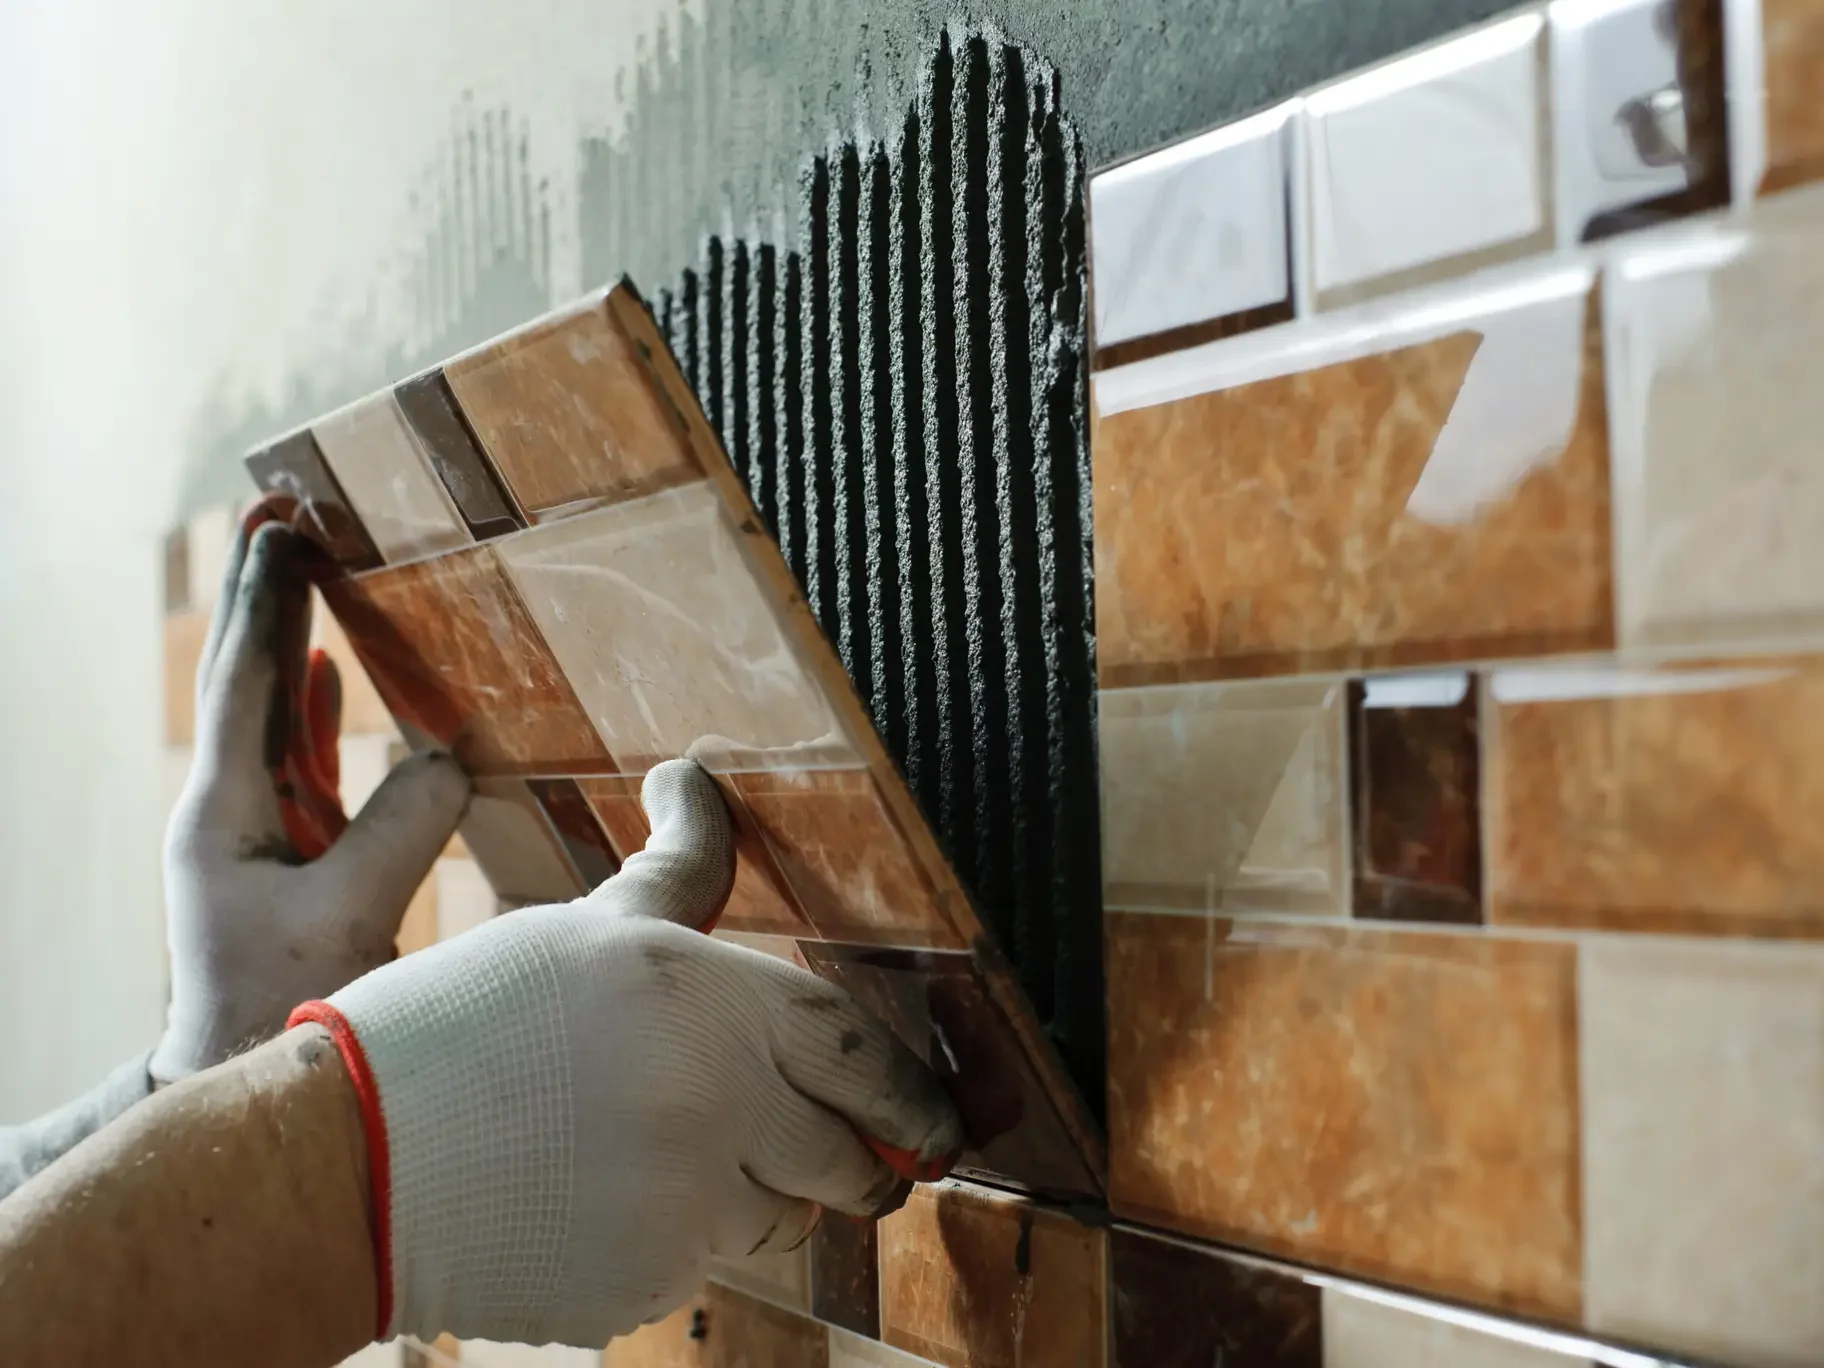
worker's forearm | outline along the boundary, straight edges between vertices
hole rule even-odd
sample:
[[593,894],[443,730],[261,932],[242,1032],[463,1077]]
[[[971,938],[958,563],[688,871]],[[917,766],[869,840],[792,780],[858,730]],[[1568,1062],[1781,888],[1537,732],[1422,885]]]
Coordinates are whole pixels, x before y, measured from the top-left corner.
[[322,1028],[305,1027],[156,1094],[80,1144],[0,1202],[0,1362],[21,1367],[86,1364],[227,1365],[259,1360],[276,1368],[325,1368],[371,1339],[375,1325],[375,1274],[364,1135],[356,1096],[337,1051]]
[[151,1093],[153,1085],[148,1072],[148,1055],[142,1055],[121,1066],[89,1092],[54,1111],[17,1126],[0,1126],[0,1199]]

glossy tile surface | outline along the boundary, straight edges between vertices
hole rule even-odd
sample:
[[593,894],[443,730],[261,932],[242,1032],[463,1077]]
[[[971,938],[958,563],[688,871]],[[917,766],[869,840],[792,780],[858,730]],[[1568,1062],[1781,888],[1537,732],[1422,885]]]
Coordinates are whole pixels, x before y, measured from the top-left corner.
[[382,558],[391,563],[452,550],[472,540],[445,490],[431,470],[391,393],[382,392],[315,421],[310,428],[323,456]]
[[428,463],[454,504],[472,535],[479,540],[505,534],[527,524],[505,492],[455,400],[441,369],[403,382],[394,388],[393,397]]
[[500,898],[513,902],[565,902],[587,891],[525,781],[503,778],[479,778],[460,830],[467,848]]
[[350,574],[380,565],[381,556],[308,430],[301,430],[247,456],[245,463],[256,484],[263,492],[286,495],[298,502],[299,510],[293,523],[337,564]]
[[1812,358],[1824,345],[1824,187],[1809,187],[1756,205],[1751,226],[1728,219],[1660,237],[1626,253],[1607,274],[1605,298],[1614,418],[1619,625],[1624,645],[1779,644],[1824,639],[1824,466],[1817,461],[1817,433],[1824,424],[1824,387],[1817,386]]
[[778,771],[731,774],[726,782],[737,791],[750,821],[766,842],[778,870],[816,930],[827,938],[854,943],[962,949],[966,943],[948,916],[931,881],[881,799],[877,785],[867,770]]
[[1583,944],[1579,1004],[1582,1027],[1587,1321],[1594,1329],[1732,1363],[1800,1365],[1824,1360],[1824,1131],[1824,957],[1817,949],[1603,939]]
[[712,1283],[683,1307],[658,1323],[611,1342],[602,1356],[603,1368],[828,1368],[828,1329],[807,1317]]
[[595,503],[635,497],[702,477],[684,437],[682,419],[670,410],[638,348],[600,298],[577,309],[541,321],[445,365],[444,374],[468,422],[521,508],[534,519]]
[[1098,706],[1105,906],[1113,908],[1296,912],[1339,915],[1346,910],[1347,874],[1343,744],[1344,686],[1337,681],[1298,681],[1266,683],[1200,684],[1103,691]]
[[712,486],[699,483],[533,530],[504,544],[501,553],[529,609],[624,772],[642,771],[659,761],[689,753],[715,769],[855,762],[855,755],[813,675],[789,640],[778,611],[758,582],[739,537]]
[[1322,1300],[1323,1368],[1594,1368],[1590,1360],[1500,1336],[1331,1287],[1324,1290]]
[[877,1229],[874,1221],[860,1220],[826,1209],[807,1246],[810,1261],[811,1311],[818,1319],[872,1338],[879,1334],[879,1293]]
[[1820,108],[1816,93],[1824,86],[1824,5],[1817,0],[1760,0],[1764,65],[1766,168],[1762,191],[1771,191],[1824,176],[1824,109]]
[[1111,1368],[1267,1368],[1324,1368],[1319,1288],[1284,1272],[1116,1229],[1109,1232]]
[[1565,1319],[1578,1312],[1580,1258],[1575,970],[1572,947],[1448,934],[1389,932],[1113,912],[1107,919],[1111,1204],[1119,1214],[1478,1302]]
[[1460,287],[1419,307],[1306,329],[1277,342],[1267,333],[1098,374],[1094,444],[1098,666],[1103,687],[1597,648],[1611,640],[1608,472],[1600,336],[1587,268],[1554,268],[1506,276],[1499,285]]
[[613,769],[613,761],[489,546],[484,546],[325,585],[323,592],[391,713],[445,744],[475,773],[583,773]]
[[920,1186],[902,1210],[880,1221],[882,1340],[952,1368],[1100,1368],[1105,1363],[1106,1232],[1082,1226],[1061,1215],[979,1189]]
[[1325,87],[1306,98],[1311,249],[1315,287],[1323,304],[1457,271],[1550,245],[1547,136],[1542,121],[1542,24],[1538,15],[1525,15],[1466,33]]
[[576,781],[568,779],[528,780],[528,787],[564,852],[586,888],[593,889],[618,871],[620,859]]

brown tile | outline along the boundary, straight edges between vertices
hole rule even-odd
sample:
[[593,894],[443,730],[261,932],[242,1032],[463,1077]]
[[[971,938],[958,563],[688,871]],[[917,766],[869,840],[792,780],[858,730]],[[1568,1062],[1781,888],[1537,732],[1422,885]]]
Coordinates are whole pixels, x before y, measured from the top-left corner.
[[699,478],[703,472],[692,455],[681,418],[668,406],[636,344],[598,297],[568,313],[543,320],[444,366],[444,375],[474,433],[520,506],[535,519],[580,505],[631,498]]
[[544,903],[569,901],[587,891],[526,781],[508,778],[479,778],[460,829],[470,854],[500,899],[518,903]]
[[341,626],[320,595],[313,594],[311,622],[311,647],[324,652],[337,666],[341,690],[341,733],[345,736],[372,735],[394,735],[398,730],[391,715],[361,663]]
[[1469,675],[1455,672],[1428,676],[1386,676],[1354,684],[1350,693],[1356,917],[1394,920],[1475,923],[1482,921],[1477,693]]
[[196,677],[210,624],[210,614],[203,610],[166,615],[163,624],[163,678],[165,719],[164,738],[166,746],[191,746],[195,733]]
[[248,455],[244,461],[257,486],[264,492],[288,495],[298,501],[299,509],[293,524],[345,571],[354,573],[376,567],[382,562],[378,551],[329,467],[309,430],[300,430]]
[[1824,832],[1815,816],[1824,806],[1824,662],[1812,656],[1632,669],[1497,671],[1488,688],[1489,917],[1502,922],[1683,933],[1824,938]]
[[190,607],[191,593],[191,575],[189,557],[189,534],[187,526],[179,526],[169,531],[165,537],[163,562],[164,610],[167,614],[182,613]]
[[827,1209],[810,1240],[811,1311],[818,1319],[876,1339],[879,1334],[879,1291],[877,1230],[875,1221],[856,1219]]
[[528,779],[528,787],[585,887],[592,890],[618,871],[619,861],[612,845],[575,780],[567,779]]
[[1555,266],[1500,285],[1464,287],[1420,313],[1390,317],[1371,345],[1344,323],[1257,334],[1236,352],[1161,359],[1097,376],[1094,452],[1099,676],[1104,687],[1418,663],[1601,647],[1612,641],[1608,478],[1601,341],[1589,270]]
[[1082,1226],[1061,1214],[981,1189],[949,1185],[917,1188],[903,1209],[879,1222],[882,1340],[952,1368],[1101,1368],[1106,1361],[1105,1291],[1107,1259],[1106,1231]]
[[779,771],[730,774],[726,779],[739,793],[751,819],[763,836],[781,874],[817,931],[829,938],[853,943],[962,948],[966,944],[946,913],[937,892],[881,800],[877,785],[867,770]]
[[1321,1290],[1292,1273],[1115,1229],[1109,1235],[1112,1368],[1272,1368],[1324,1368]]
[[1817,0],[1760,0],[1764,62],[1766,142],[1766,171],[1760,189],[1767,192],[1824,176],[1824,108],[1820,108],[1817,93],[1824,85],[1824,4]]
[[1114,912],[1107,917],[1111,1204],[1123,1215],[1451,1296],[1558,1319],[1575,1319],[1579,1306],[1578,1086],[1574,947],[1492,939],[1477,935],[1375,931]]
[[491,547],[483,546],[324,585],[325,596],[391,712],[447,746],[475,773],[583,773],[613,770],[614,763],[500,567]]
[[841,945],[826,941],[805,941],[800,946],[813,971],[843,987],[884,1021],[940,1075],[961,1113],[970,1147],[956,1169],[962,1175],[975,1173],[1007,1179],[1036,1191],[1095,1196],[1098,1190],[1089,1165],[1072,1139],[1038,1069],[1047,1067],[1052,1090],[1069,1089],[1053,1059],[1036,1065],[969,954]]
[[660,1322],[611,1342],[603,1354],[603,1368],[828,1368],[828,1330],[809,1318],[768,1304],[727,1287],[709,1283],[693,1300]]
[[452,499],[472,535],[478,540],[506,534],[526,525],[526,521],[507,496],[455,400],[441,369],[395,385],[393,394],[406,421],[418,439],[428,463]]

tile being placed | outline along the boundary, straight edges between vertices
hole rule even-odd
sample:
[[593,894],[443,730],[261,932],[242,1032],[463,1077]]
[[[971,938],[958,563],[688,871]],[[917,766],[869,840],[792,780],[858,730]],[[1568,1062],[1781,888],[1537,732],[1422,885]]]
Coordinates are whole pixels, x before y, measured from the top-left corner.
[[381,392],[315,421],[310,429],[324,458],[383,559],[390,563],[413,559],[467,545],[471,539],[447,493],[432,472],[391,393]]
[[542,903],[569,901],[587,891],[526,781],[507,778],[479,778],[460,830],[467,848],[499,897],[510,902]]
[[392,396],[430,467],[449,496],[474,539],[482,540],[514,531],[527,523],[505,492],[455,400],[441,369],[399,383]]
[[339,567],[351,574],[381,565],[381,557],[361,519],[350,502],[310,431],[304,428],[246,456],[245,465],[262,491],[292,497],[299,507],[293,523]]
[[1601,342],[1590,267],[1576,264],[1523,268],[1321,321],[1213,344],[1097,373],[1092,384],[1098,669],[1103,688],[1604,648],[1612,641],[1608,457]]
[[587,889],[594,889],[619,870],[619,859],[610,840],[576,781],[569,779],[535,779],[527,781],[527,786],[571,864]]
[[1110,1368],[1268,1368],[1326,1368],[1319,1287],[1287,1271],[1117,1228],[1109,1234],[1109,1307],[1112,1353]]
[[1102,691],[1098,704],[1104,903],[1109,908],[1224,912],[1304,912],[1339,916],[1347,910],[1347,833],[1345,828],[1344,685],[1331,679],[1262,683],[1173,685]]
[[[1764,194],[1824,176],[1824,112],[1816,96],[1824,84],[1824,4],[1817,0],[1758,0],[1762,90],[1764,102],[1761,134],[1765,171],[1759,187]],[[1757,5],[1741,4],[1744,13],[1752,15]]]
[[1446,933],[1369,930],[1114,912],[1106,915],[1109,1051],[1110,1206],[1122,1216],[1490,1306],[1563,1321],[1580,1308],[1576,972],[1573,946]]

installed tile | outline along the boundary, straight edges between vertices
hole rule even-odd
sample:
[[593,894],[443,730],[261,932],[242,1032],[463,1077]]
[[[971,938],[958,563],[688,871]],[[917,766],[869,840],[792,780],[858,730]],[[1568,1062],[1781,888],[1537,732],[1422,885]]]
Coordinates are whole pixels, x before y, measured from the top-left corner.
[[296,432],[246,456],[245,463],[256,484],[263,492],[286,495],[297,501],[298,509],[292,523],[344,570],[353,573],[379,566],[381,558],[372,540],[327,463],[309,429]]
[[963,948],[966,943],[946,914],[939,895],[882,801],[876,782],[867,770],[778,771],[731,774],[727,780],[738,792],[755,827],[763,834],[777,867],[813,925],[825,937],[854,943]]
[[1794,1366],[1824,1362],[1824,1098],[1824,958],[1817,949],[1605,939],[1582,945],[1579,1001],[1582,1041],[1586,1320],[1592,1329],[1727,1362]]
[[1817,433],[1824,424],[1824,388],[1817,385],[1813,357],[1824,345],[1824,187],[1809,187],[1756,205],[1752,220],[1727,219],[1656,236],[1621,254],[1605,278],[1611,400],[1614,427],[1619,630],[1624,645],[1774,644],[1824,639],[1824,465],[1817,460]]
[[528,607],[625,774],[688,753],[715,769],[855,763],[857,757],[808,665],[800,658],[713,487],[698,483],[533,530],[502,544],[502,555]]
[[394,563],[465,546],[472,540],[449,497],[429,467],[390,392],[381,392],[312,422],[311,431],[324,458],[383,559]]
[[844,988],[885,1021],[941,1076],[963,1118],[970,1148],[958,1166],[958,1173],[996,1175],[1036,1190],[1093,1196],[1097,1186],[1010,1021],[995,1001],[970,956],[962,953],[873,948],[807,941],[800,946],[813,970]]
[[829,1368],[828,1329],[809,1318],[713,1283],[663,1321],[611,1342],[602,1355],[603,1368]]
[[163,640],[164,742],[168,747],[189,746],[194,742],[197,675],[210,624],[211,614],[205,610],[165,615],[162,626]]
[[1094,478],[1099,672],[1104,687],[1599,648],[1611,641],[1607,444],[1599,330],[1588,268],[1529,270],[1353,316],[1215,344],[1099,373],[1095,380]]
[[182,525],[169,531],[165,536],[163,566],[164,610],[166,614],[182,613],[191,607],[191,596],[188,529]]
[[927,1368],[931,1361],[833,1327],[830,1336],[828,1368]]
[[1107,919],[1111,1205],[1124,1215],[1472,1301],[1565,1319],[1579,1306],[1578,1123],[1574,952],[1570,946],[1456,934],[1378,931],[1113,912]]
[[474,793],[460,829],[468,850],[500,898],[516,902],[565,902],[587,892],[526,783],[516,779],[486,778],[477,780]]
[[1478,697],[1466,672],[1377,677],[1351,686],[1352,811],[1356,917],[1396,920],[1474,923],[1482,921],[1479,787]]
[[488,545],[483,546],[324,585],[325,596],[390,711],[446,745],[475,773],[583,773],[613,769],[614,763]]
[[811,1311],[818,1319],[873,1338],[879,1335],[879,1294],[877,1230],[875,1221],[857,1219],[826,1209],[807,1246],[810,1259]]
[[1353,1294],[1333,1286],[1325,1288],[1322,1297],[1323,1368],[1594,1368],[1589,1359],[1502,1337],[1468,1326]]
[[472,858],[443,858],[433,866],[432,879],[435,889],[435,920],[433,941],[448,940],[490,920],[501,912],[500,900],[488,878]]
[[1288,120],[1292,109],[1287,106],[1176,143],[1092,177],[1089,188],[1096,345],[1098,349],[1279,305],[1289,313],[1291,286],[1288,226]]
[[619,858],[575,779],[535,779],[527,781],[529,789],[543,811],[546,820],[585,887],[593,890],[619,870]]
[[1084,1227],[1058,1213],[981,1189],[947,1185],[916,1188],[903,1209],[879,1222],[882,1340],[952,1368],[1101,1368],[1105,1361],[1106,1230]]
[[1320,680],[1232,684],[1200,684],[1102,691],[1098,711],[1105,906],[1225,912],[1296,911],[1336,915],[1346,911],[1347,857],[1344,798],[1343,685]]
[[310,643],[313,649],[323,651],[337,667],[341,692],[341,735],[348,736],[375,734],[391,736],[398,734],[394,722],[342,628],[320,595],[313,595]]
[[594,503],[630,498],[700,478],[703,472],[689,450],[682,420],[668,405],[638,347],[603,300],[597,298],[574,310],[539,322],[445,365],[444,375],[474,433],[521,508],[536,521]]
[[1542,116],[1542,19],[1528,14],[1468,32],[1322,88],[1306,98],[1311,262],[1319,303],[1330,304],[1544,249],[1551,243],[1547,133]]
[[1764,76],[1766,172],[1760,189],[1771,191],[1824,176],[1824,113],[1816,96],[1824,84],[1824,6],[1816,0],[1759,0]]
[[191,611],[210,613],[220,598],[228,559],[238,533],[239,517],[232,505],[215,505],[196,511],[186,522],[186,551],[189,586],[187,607]]
[[508,533],[527,524],[505,492],[456,403],[441,369],[401,382],[392,393],[400,411],[418,441],[419,448],[473,536],[478,540]]
[[1116,1229],[1109,1236],[1112,1368],[1257,1368],[1324,1368],[1319,1288],[1290,1273]]
[[810,1250],[807,1243],[794,1250],[735,1258],[711,1257],[709,1277],[725,1286],[733,1287],[754,1297],[795,1311],[808,1313],[811,1308],[811,1273]]

